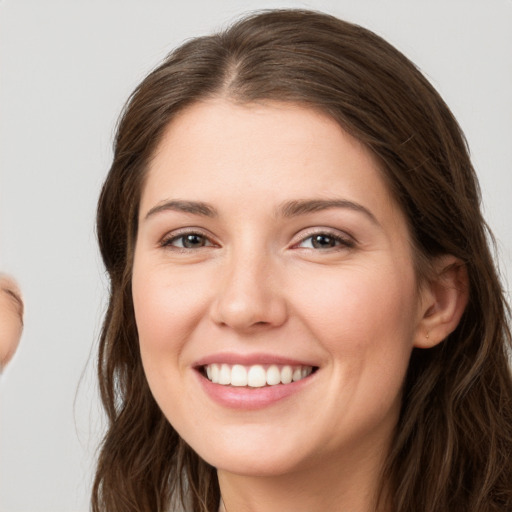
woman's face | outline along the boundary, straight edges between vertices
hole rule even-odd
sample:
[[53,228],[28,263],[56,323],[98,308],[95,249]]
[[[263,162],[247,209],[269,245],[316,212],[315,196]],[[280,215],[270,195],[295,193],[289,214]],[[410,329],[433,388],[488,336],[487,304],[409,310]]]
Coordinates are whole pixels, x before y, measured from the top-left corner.
[[404,216],[390,194],[372,154],[328,117],[303,107],[277,103],[238,105],[219,99],[196,103],[172,121],[151,163],[141,201],[133,274],[133,298],[143,364],[152,393],[168,420],[189,445],[209,463],[226,472],[250,475],[284,474],[333,462],[380,458],[385,452],[399,413],[402,384],[413,345],[420,335],[421,303],[412,261],[413,256]]

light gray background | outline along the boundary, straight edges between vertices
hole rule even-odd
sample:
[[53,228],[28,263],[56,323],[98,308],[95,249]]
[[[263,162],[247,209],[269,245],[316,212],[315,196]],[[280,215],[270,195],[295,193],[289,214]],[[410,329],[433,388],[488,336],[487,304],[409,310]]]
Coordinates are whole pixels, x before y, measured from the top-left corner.
[[210,32],[244,11],[261,8],[297,6],[320,9],[361,24],[384,36],[419,65],[450,105],[467,135],[483,190],[486,216],[499,241],[502,272],[512,276],[512,142],[512,0],[355,0],[288,2],[246,0],[204,1],[83,0],[79,1],[3,0],[0,5],[0,268],[17,276],[26,298],[26,325],[19,352],[2,378],[0,424],[0,511],[5,512],[86,512],[101,418],[95,386],[94,356],[105,298],[106,284],[97,251],[93,226],[96,200],[110,161],[113,128],[123,103],[138,81],[175,45],[187,38]]

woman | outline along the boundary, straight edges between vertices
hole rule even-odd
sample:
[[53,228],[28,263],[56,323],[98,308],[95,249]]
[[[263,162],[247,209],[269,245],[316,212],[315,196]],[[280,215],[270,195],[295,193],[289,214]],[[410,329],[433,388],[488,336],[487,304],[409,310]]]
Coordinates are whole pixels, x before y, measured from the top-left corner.
[[98,235],[103,258],[111,279],[111,296],[100,344],[99,373],[102,398],[110,421],[99,458],[93,494],[93,511],[140,511],[188,510],[199,511],[491,511],[512,509],[512,382],[506,354],[510,342],[506,304],[487,243],[487,230],[479,209],[479,191],[462,133],[446,105],[415,67],[393,47],[371,32],[320,13],[286,10],[250,15],[222,33],[188,42],[171,54],[134,92],[119,123],[113,163],[98,206]]

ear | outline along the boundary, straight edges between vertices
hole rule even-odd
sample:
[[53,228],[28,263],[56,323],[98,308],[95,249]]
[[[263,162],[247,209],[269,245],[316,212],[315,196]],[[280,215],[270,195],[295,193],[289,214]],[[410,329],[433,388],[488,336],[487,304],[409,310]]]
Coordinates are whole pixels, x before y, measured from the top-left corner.
[[451,255],[445,255],[435,260],[433,277],[422,286],[420,316],[413,345],[418,348],[431,348],[444,340],[450,333],[454,331],[459,323],[468,301],[469,291],[469,283],[466,268],[462,261]]

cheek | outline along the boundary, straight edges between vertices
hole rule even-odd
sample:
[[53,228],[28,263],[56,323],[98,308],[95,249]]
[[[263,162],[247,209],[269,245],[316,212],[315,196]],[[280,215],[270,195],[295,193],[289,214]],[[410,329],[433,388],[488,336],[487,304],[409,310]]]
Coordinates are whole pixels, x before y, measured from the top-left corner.
[[182,354],[195,324],[195,319],[202,315],[201,309],[200,291],[195,281],[189,282],[178,275],[172,275],[165,266],[144,266],[140,260],[134,267],[132,282],[132,292],[135,316],[139,340],[139,348],[145,375],[154,398],[171,423],[177,418],[185,417],[183,398],[186,394],[185,378],[187,367],[183,362]]
[[313,322],[329,331],[338,332],[358,330],[408,329],[414,324],[416,304],[415,281],[411,271],[400,272],[391,267],[383,267],[377,269],[367,266],[331,274],[308,281],[307,288],[293,293],[302,298],[302,308]]
[[414,275],[412,271],[403,271],[388,266],[377,271],[370,267],[353,268],[345,273],[318,281],[299,295],[303,297],[301,307],[302,315],[313,334],[328,352],[335,366],[343,372],[344,376],[354,382],[354,386],[388,384],[390,390],[400,388],[409,360],[416,321],[417,300]]
[[188,337],[197,324],[204,315],[207,302],[205,287],[198,276],[190,278],[185,272],[171,272],[163,265],[150,266],[136,260],[134,267],[132,286],[132,291],[136,323],[139,336],[140,347],[143,359],[158,358],[163,352],[180,352]]
[[[345,419],[363,430],[371,429],[385,418],[390,418],[390,424],[394,422],[398,413],[403,383],[409,362],[415,325],[416,301],[414,274],[405,275],[390,268],[385,272],[372,272],[370,268],[362,268],[355,272],[351,272],[337,279],[330,279],[310,289],[308,294],[304,294],[303,315],[307,315],[307,324],[330,357],[330,384],[333,397],[345,397],[346,401],[333,424],[333,433]],[[338,398],[332,403],[332,409],[336,411]]]

